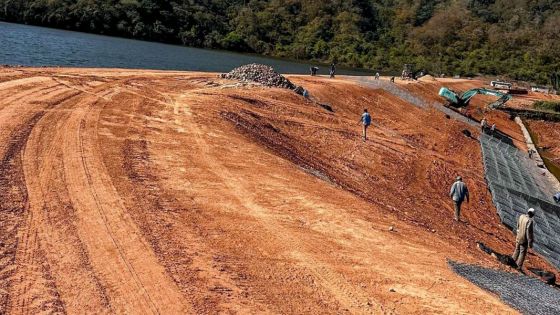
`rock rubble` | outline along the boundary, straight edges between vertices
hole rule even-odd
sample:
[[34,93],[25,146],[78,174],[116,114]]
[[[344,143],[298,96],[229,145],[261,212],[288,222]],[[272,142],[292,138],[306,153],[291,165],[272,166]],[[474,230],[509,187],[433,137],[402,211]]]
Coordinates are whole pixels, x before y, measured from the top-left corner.
[[272,67],[260,64],[248,64],[234,69],[228,73],[219,75],[223,78],[242,81],[245,82],[256,82],[269,87],[274,87],[292,89],[292,90],[296,89],[296,85],[295,85],[283,76],[275,71]]

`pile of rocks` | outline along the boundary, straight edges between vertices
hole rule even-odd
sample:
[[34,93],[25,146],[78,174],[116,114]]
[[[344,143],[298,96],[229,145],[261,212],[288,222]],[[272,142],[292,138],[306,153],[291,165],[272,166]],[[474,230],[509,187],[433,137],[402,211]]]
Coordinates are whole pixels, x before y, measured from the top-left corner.
[[295,89],[297,85],[295,85],[283,76],[276,72],[272,67],[260,64],[249,64],[234,69],[228,73],[224,74],[220,74],[222,78],[238,80],[245,82],[256,82],[264,85],[270,87],[275,87],[291,89]]

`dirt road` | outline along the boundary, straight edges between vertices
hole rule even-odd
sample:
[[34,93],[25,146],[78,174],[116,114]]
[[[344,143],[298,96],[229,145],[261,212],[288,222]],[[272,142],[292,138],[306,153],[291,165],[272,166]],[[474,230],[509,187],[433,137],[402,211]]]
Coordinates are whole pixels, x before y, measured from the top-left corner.
[[[308,88],[314,97],[333,106],[334,114],[286,90],[237,86],[235,82],[218,80],[214,74],[86,69],[1,69],[0,82],[0,313],[20,314],[69,313],[211,314],[218,313],[350,313],[354,314],[453,313],[515,313],[496,298],[460,278],[447,268],[446,258],[497,267],[495,262],[474,248],[478,239],[505,253],[512,249],[513,236],[499,223],[484,183],[478,143],[461,135],[464,126],[437,113],[416,108],[384,92],[366,89],[348,81],[298,77],[290,78]],[[454,224],[446,190],[458,172],[466,178],[475,198],[465,210],[465,223]],[[371,109],[376,125],[368,142],[362,143],[356,123],[363,106]],[[530,265],[545,266],[538,257],[530,255]]]

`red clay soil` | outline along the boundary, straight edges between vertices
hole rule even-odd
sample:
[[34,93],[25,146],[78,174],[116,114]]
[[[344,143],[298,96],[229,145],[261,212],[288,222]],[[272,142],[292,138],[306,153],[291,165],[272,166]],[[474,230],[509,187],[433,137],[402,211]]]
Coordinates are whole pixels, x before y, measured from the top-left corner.
[[527,120],[528,125],[532,133],[537,136],[538,146],[543,149],[546,153],[547,157],[550,157],[555,164],[560,166],[560,123],[556,122],[551,122],[539,120]]
[[533,103],[540,100],[549,101],[560,101],[560,95],[546,94],[529,91],[528,95],[517,95],[510,101],[507,104],[508,107],[533,109]]
[[[516,313],[496,298],[451,272],[445,260],[450,259],[501,268],[495,260],[475,248],[478,240],[505,254],[513,250],[514,237],[499,221],[484,182],[479,142],[462,134],[468,127],[434,110],[424,111],[382,91],[369,89],[343,79],[291,77],[293,81],[306,87],[314,98],[333,107],[334,114],[288,90],[246,86],[216,78],[216,74],[86,69],[0,69],[0,199],[0,274],[0,313],[24,314],[59,313],[151,313],[170,314],[193,313],[270,313],[355,314],[452,313],[505,314]],[[448,190],[456,175],[463,175],[471,191],[471,202],[464,207],[464,223],[454,223]],[[375,123],[367,142],[361,142],[358,121],[363,107],[369,108]],[[552,268],[531,253],[526,267]]]
[[[551,159],[556,165],[560,166],[560,123],[556,122],[550,122],[539,120],[525,120],[531,130],[538,138],[538,145],[545,151],[545,155]],[[539,100],[543,100],[560,102],[560,95],[554,95],[531,92],[528,96],[515,102],[512,106],[516,107],[533,109],[533,103]]]
[[[480,121],[483,117],[487,119],[489,125],[496,124],[496,128],[508,135],[514,140],[514,144],[522,150],[526,150],[527,148],[522,132],[518,125],[513,121],[507,113],[497,110],[491,110],[487,108],[487,105],[497,100],[495,96],[477,95],[470,100],[469,106],[460,110],[464,114]],[[452,89],[458,92],[464,92],[469,89],[483,87],[491,88],[483,81],[474,79],[472,80],[462,79],[437,79],[437,81],[423,81],[408,83],[404,83],[400,82],[406,89],[433,102],[445,103],[445,100],[438,95],[439,89],[444,86]],[[516,95],[505,105],[509,106],[510,103],[519,102],[520,98],[526,97]]]
[[[464,110],[464,113],[478,120],[486,117],[490,124],[495,123],[498,129],[512,137],[516,146],[523,150],[527,149],[522,133],[519,127],[515,122],[511,120],[508,114],[497,110],[489,111],[486,106],[497,99],[491,96],[476,95],[471,101],[469,107]],[[480,87],[485,87],[490,88],[485,80],[473,80],[435,79],[437,80],[423,81],[411,83],[407,81],[396,81],[407,89],[415,93],[432,102],[443,102],[444,100],[436,94],[442,86],[446,86],[455,90],[463,92],[469,89]],[[558,165],[560,165],[560,123],[540,121],[536,120],[527,120],[530,128],[539,138],[539,146],[544,147],[547,155]],[[560,96],[556,95],[539,93],[529,91],[528,95],[514,95],[512,99],[505,104],[509,107],[533,109],[533,103],[540,100],[555,101],[560,101]]]

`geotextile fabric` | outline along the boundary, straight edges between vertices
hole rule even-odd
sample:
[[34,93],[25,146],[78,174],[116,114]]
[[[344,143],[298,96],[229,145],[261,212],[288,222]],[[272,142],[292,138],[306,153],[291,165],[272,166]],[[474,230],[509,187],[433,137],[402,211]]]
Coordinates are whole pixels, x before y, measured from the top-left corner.
[[553,186],[546,176],[542,176],[543,170],[536,166],[526,153],[522,152],[508,142],[483,133],[480,138],[483,156],[486,180],[499,216],[502,222],[515,232],[518,216],[526,213],[529,208],[535,208],[534,225],[534,250],[545,258],[556,268],[560,269],[560,205],[556,204],[552,198],[553,194]]
[[547,315],[560,314],[560,290],[544,283],[537,279],[517,273],[512,273],[483,267],[479,266],[449,261],[448,262],[452,270],[461,276],[480,287],[497,295],[504,302],[524,314],[537,315]]

